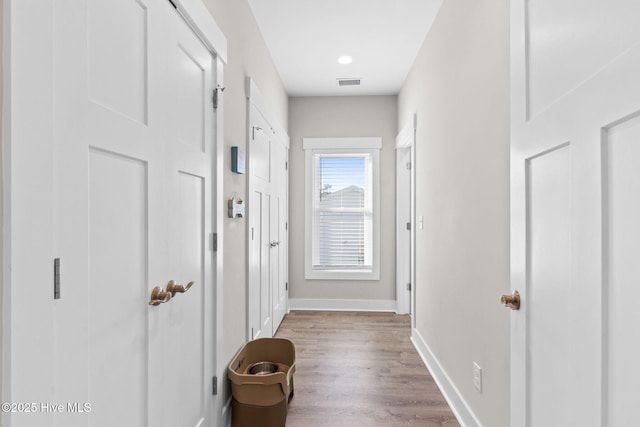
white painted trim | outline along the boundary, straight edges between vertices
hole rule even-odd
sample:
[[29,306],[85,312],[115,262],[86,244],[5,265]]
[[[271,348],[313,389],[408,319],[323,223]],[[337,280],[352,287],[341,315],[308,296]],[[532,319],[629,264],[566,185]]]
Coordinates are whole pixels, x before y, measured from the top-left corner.
[[[224,303],[224,249],[225,236],[224,238],[224,224],[227,206],[225,199],[224,186],[224,168],[225,164],[224,147],[224,116],[225,106],[223,98],[216,112],[216,131],[215,150],[216,154],[214,159],[216,180],[214,190],[214,196],[215,222],[213,232],[217,233],[219,250],[213,253],[214,263],[216,306],[215,323],[215,373],[218,377],[218,389],[221,390],[225,379],[226,367],[224,343],[224,314],[225,310]],[[222,58],[216,58],[216,85],[224,86],[224,63]],[[217,425],[224,414],[220,407],[223,399],[216,397],[214,403],[215,418]]]
[[409,148],[413,146],[415,137],[415,133],[417,118],[418,115],[414,114],[410,123],[407,124],[398,134],[396,138],[396,149],[403,148]]
[[[303,138],[303,148],[305,152],[305,280],[380,280],[380,247],[381,243],[380,222],[381,211],[380,204],[380,152],[382,145],[382,137],[339,137],[335,138]],[[373,211],[372,238],[372,269],[314,269],[313,265],[314,247],[314,232],[312,215],[314,202],[312,188],[314,180],[314,172],[313,154],[327,154],[358,153],[371,154],[372,166],[372,207]]]
[[400,221],[408,206],[400,206],[398,196],[396,199],[396,239],[397,245],[408,243],[409,247],[409,254],[406,254],[404,250],[397,249],[396,260],[403,256],[408,256],[410,259],[410,269],[408,278],[404,277],[400,269],[397,269],[396,276],[396,283],[397,313],[402,314],[413,313],[412,307],[414,306],[413,300],[415,293],[411,290],[406,290],[407,281],[402,279],[407,279],[413,289],[415,285],[415,208],[415,140],[416,132],[417,114],[413,114],[411,121],[405,125],[396,137],[396,172],[397,196],[402,191],[407,190],[402,186],[407,184],[404,178],[404,171],[399,163],[399,156],[404,155],[409,152],[411,168],[409,172],[409,221],[411,225],[410,235],[408,236],[409,242],[404,241],[400,242],[403,238],[401,233],[404,233],[406,225],[402,224]]
[[232,415],[232,396],[230,396],[223,407],[222,412],[222,423],[218,425],[227,427],[231,427]]
[[482,425],[478,420],[471,410],[469,406],[443,368],[418,331],[414,328],[412,332],[411,340],[427,368],[450,407],[462,427],[482,427]]
[[289,299],[289,310],[312,311],[355,311],[378,312],[395,312],[396,308],[396,300],[373,300],[339,299],[295,299]]
[[382,147],[382,138],[378,137],[345,137],[341,138],[303,138],[303,150],[314,149],[376,149],[380,150]]
[[171,0],[175,5],[177,10],[183,17],[208,48],[218,56],[226,65],[227,61],[227,40],[224,34],[215,21],[210,13],[201,0]]

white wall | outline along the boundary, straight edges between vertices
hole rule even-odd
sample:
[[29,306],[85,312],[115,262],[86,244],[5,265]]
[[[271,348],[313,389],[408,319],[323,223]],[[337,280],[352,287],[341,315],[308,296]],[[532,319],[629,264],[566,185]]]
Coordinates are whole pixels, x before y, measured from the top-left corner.
[[[4,267],[3,244],[0,244],[0,373],[3,362],[3,318],[4,314],[3,307],[4,302],[3,295],[3,281]],[[3,142],[0,145],[0,213],[3,213],[3,197],[4,195],[3,188],[4,183],[3,178],[3,153],[4,149],[3,126],[3,110],[0,114],[0,138]],[[4,15],[3,17],[4,2],[0,0],[0,58],[3,58],[4,51],[3,47]],[[3,81],[4,77],[3,71],[4,67],[0,65],[0,105],[3,105],[3,91],[4,85]],[[3,221],[0,219],[0,242],[3,242]],[[4,401],[2,398],[2,382],[0,378],[0,402]],[[2,426],[2,420],[0,416],[0,427]],[[4,60],[1,61],[4,65]]]
[[[289,224],[290,235],[289,259],[289,298],[297,299],[395,300],[395,138],[397,131],[397,96],[365,96],[359,97],[347,96],[343,97],[289,97],[289,134],[291,143],[289,169],[290,195]],[[302,139],[306,137],[382,137],[383,145],[380,155],[381,241],[381,268],[379,281],[338,281],[304,280],[305,230],[305,160]]]
[[[446,0],[399,95],[399,124],[404,125],[417,112],[417,216],[424,216],[424,229],[417,229],[416,244],[417,258],[415,291],[417,330],[479,421],[486,427],[509,426],[509,311],[498,304],[498,297],[509,290],[509,0]],[[483,394],[474,389],[472,377],[473,360],[483,368]]]
[[[247,0],[203,0],[227,38],[228,46],[228,61],[224,73],[225,89],[223,96],[225,108],[224,127],[224,185],[225,199],[231,198],[235,191],[246,201],[246,175],[239,175],[231,172],[230,146],[239,146],[246,150],[247,105],[245,85],[247,75],[253,78],[283,128],[287,128],[288,98],[248,4]],[[233,219],[225,218],[224,241],[224,335],[223,339],[225,366],[245,342],[247,317],[246,306],[246,224],[244,219]],[[229,395],[229,389],[224,389],[225,396]]]

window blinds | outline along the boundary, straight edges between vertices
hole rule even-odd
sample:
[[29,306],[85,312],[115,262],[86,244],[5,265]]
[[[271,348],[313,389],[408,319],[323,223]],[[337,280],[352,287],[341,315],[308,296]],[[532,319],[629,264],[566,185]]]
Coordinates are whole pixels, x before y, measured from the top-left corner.
[[313,208],[314,252],[313,262],[314,268],[372,268],[372,262],[373,205],[372,194],[372,162],[371,155],[366,153],[356,154],[315,154],[313,163],[314,167],[313,194],[314,199]]

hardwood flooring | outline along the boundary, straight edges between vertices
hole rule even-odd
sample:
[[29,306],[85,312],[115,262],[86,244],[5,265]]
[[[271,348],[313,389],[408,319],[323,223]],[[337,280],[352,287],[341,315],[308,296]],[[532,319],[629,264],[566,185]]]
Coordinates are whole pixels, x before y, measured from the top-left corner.
[[295,394],[288,407],[287,427],[306,427],[413,426],[460,426],[410,341],[410,320],[408,316],[399,316],[392,313],[320,312],[298,311],[287,315],[275,336],[291,339],[296,348]]

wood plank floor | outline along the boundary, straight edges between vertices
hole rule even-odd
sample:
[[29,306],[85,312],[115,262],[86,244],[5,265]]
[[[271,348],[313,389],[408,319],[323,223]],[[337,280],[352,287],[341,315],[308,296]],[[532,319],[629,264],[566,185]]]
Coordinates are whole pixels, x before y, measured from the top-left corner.
[[295,394],[289,405],[286,427],[312,427],[405,426],[440,426],[453,427],[459,425],[410,340],[410,320],[408,316],[399,316],[392,313],[319,312],[295,311],[286,316],[275,336],[291,339],[296,347]]

